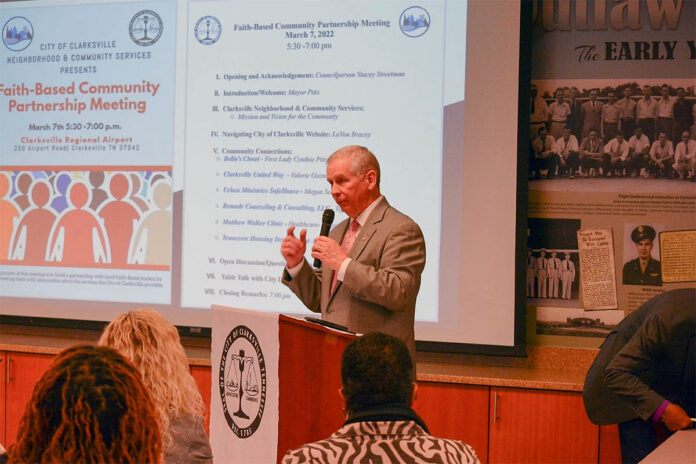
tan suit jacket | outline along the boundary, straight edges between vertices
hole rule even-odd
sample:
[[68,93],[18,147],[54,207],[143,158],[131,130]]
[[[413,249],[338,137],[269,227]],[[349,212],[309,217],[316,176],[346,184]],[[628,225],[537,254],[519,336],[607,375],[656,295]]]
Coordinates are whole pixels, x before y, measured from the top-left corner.
[[[415,356],[414,320],[416,300],[425,263],[425,242],[419,226],[411,219],[390,206],[384,197],[367,219],[357,236],[349,256],[352,260],[346,269],[343,281],[339,281],[334,293],[330,294],[334,271],[323,266],[315,272],[305,260],[299,273],[293,278],[284,270],[282,280],[302,301],[312,311],[321,312],[323,319],[346,326],[349,330],[360,333],[379,331],[393,335],[403,340],[409,348],[411,355]],[[340,243],[351,222],[347,218],[330,231],[329,237]]]

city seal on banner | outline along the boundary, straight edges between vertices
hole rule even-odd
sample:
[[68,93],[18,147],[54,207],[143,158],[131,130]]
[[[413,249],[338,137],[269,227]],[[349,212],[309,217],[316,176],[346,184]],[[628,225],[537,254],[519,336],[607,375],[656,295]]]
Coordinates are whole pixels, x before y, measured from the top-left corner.
[[129,26],[129,30],[130,36],[134,43],[141,46],[149,46],[157,42],[161,37],[163,29],[163,23],[159,15],[155,12],[151,10],[142,10],[135,14],[131,20]]
[[220,21],[215,16],[204,16],[197,21],[194,27],[194,32],[196,40],[203,45],[211,45],[217,42],[221,36],[222,28]]
[[12,51],[21,51],[28,47],[31,43],[34,35],[34,31],[32,23],[26,18],[20,16],[16,16],[9,19],[4,25],[2,31],[2,39],[5,46]]
[[409,37],[415,38],[424,35],[428,30],[430,26],[430,16],[426,9],[416,6],[412,6],[403,11],[400,16],[399,25],[402,33]]
[[236,436],[240,438],[247,438],[253,435],[259,427],[264,411],[267,386],[267,375],[265,362],[261,346],[254,332],[245,326],[239,325],[230,331],[225,341],[220,361],[218,381],[222,407],[227,423]]

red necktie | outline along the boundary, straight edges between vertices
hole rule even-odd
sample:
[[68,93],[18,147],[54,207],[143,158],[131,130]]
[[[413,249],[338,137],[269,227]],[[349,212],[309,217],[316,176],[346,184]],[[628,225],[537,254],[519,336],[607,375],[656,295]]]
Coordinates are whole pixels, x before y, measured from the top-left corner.
[[[353,245],[357,236],[357,232],[360,225],[357,220],[353,219],[352,218],[350,226],[348,230],[344,236],[341,245],[342,249],[346,255],[349,255]],[[334,271],[333,279],[331,289],[331,294],[333,293],[337,285],[338,279],[337,281],[338,270]]]

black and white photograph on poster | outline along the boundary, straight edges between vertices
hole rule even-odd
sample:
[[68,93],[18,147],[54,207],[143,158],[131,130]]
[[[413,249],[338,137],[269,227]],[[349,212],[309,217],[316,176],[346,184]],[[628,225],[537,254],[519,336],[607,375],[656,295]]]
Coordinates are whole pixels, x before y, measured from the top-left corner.
[[585,190],[612,192],[633,191],[689,192],[694,186],[679,181],[695,180],[694,171],[696,148],[696,91],[693,79],[578,79],[533,80],[531,88],[530,111],[530,149],[529,168],[530,188],[541,190]]
[[[599,1],[533,0],[530,112],[529,218],[580,218],[585,229],[613,231],[611,269],[615,281],[607,282],[606,273],[591,276],[597,268],[587,269],[588,257],[584,255],[583,290],[578,298],[583,307],[597,313],[608,311],[608,296],[615,292],[617,313],[624,314],[634,310],[651,297],[672,287],[683,273],[675,267],[674,280],[664,281],[666,248],[653,246],[652,257],[662,263],[663,286],[622,285],[623,264],[638,258],[638,251],[629,234],[639,225],[648,225],[657,229],[659,241],[659,223],[665,231],[692,230],[696,227],[696,190],[689,178],[693,176],[696,148],[696,94],[694,34],[696,27],[696,1],[675,0]],[[595,247],[593,258],[610,248]],[[530,305],[545,304],[546,300],[530,299]],[[684,253],[678,253],[674,263],[682,263]],[[587,282],[592,284],[588,293]]]
[[659,241],[655,238],[665,228],[664,224],[645,224],[625,223],[624,228],[624,238],[622,278],[622,285],[663,286],[661,263],[659,258],[660,254]]
[[528,223],[527,279],[526,292],[528,303],[536,305],[558,305],[566,307],[579,307],[579,274],[577,232],[580,228],[582,222],[578,219],[551,219],[529,218]]
[[582,336],[591,337],[604,337],[609,334],[618,323],[624,316],[624,312],[619,310],[593,311],[584,311],[578,308],[550,307],[538,307],[537,312],[536,333],[546,335]]

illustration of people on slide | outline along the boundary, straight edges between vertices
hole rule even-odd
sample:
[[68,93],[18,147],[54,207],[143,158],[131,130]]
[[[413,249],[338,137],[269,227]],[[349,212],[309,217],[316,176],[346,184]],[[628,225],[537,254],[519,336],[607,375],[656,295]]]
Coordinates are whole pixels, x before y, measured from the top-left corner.
[[129,253],[129,264],[170,265],[171,243],[171,228],[172,214],[171,210],[172,200],[172,188],[168,180],[160,179],[151,186],[150,193],[151,204],[148,212],[144,214],[137,226],[136,233],[131,241]]
[[9,260],[20,261],[24,264],[40,264],[45,261],[46,249],[50,232],[57,218],[57,214],[49,205],[52,195],[50,184],[44,179],[37,179],[31,187],[29,197],[30,206],[23,214],[14,230],[12,237]]
[[109,197],[97,212],[98,216],[103,219],[104,224],[109,240],[111,255],[111,262],[115,264],[126,264],[128,260],[128,252],[135,225],[141,216],[140,209],[130,199],[132,186],[130,177],[122,173],[116,173],[111,176],[109,183]]
[[46,256],[46,262],[58,262],[66,265],[81,266],[87,266],[97,263],[110,263],[110,249],[107,236],[101,219],[92,211],[84,208],[90,203],[91,191],[83,181],[76,181],[67,188],[67,197],[68,207],[62,212],[51,231]]
[[11,182],[10,177],[3,171],[0,175],[0,260],[5,260],[8,258],[10,242],[15,221],[20,216],[20,209],[10,197],[11,190]]
[[90,209],[97,211],[102,203],[107,200],[108,196],[107,192],[103,189],[101,187],[105,179],[105,173],[102,171],[95,171],[89,171],[89,181],[92,187],[92,192],[90,205]]
[[27,172],[21,172],[16,176],[15,181],[15,186],[17,191],[13,199],[19,208],[23,211],[27,209],[30,205],[29,197],[28,193],[30,188],[32,184],[33,178],[31,174]]
[[57,212],[60,213],[67,208],[68,204],[66,193],[68,188],[72,182],[72,178],[68,172],[60,172],[51,178],[54,189],[56,194],[51,203],[51,207]]
[[[0,260],[6,260],[14,264],[37,265],[52,263],[75,267],[108,264],[125,269],[135,265],[171,265],[172,201],[171,173],[162,171],[86,171],[0,171]],[[95,195],[104,198],[95,200]]]
[[148,205],[143,196],[141,189],[143,185],[140,175],[136,173],[131,173],[130,175],[132,183],[132,187],[130,200],[140,208],[143,213],[148,210]]

